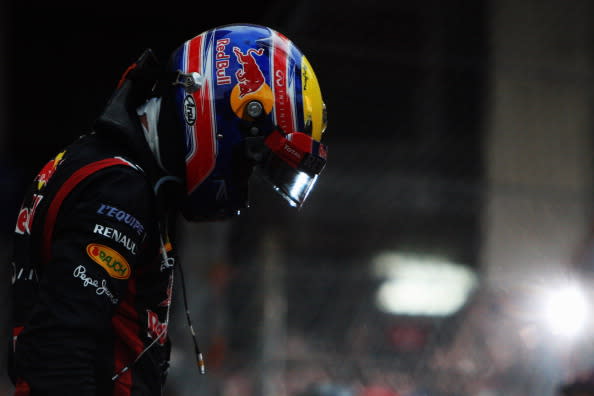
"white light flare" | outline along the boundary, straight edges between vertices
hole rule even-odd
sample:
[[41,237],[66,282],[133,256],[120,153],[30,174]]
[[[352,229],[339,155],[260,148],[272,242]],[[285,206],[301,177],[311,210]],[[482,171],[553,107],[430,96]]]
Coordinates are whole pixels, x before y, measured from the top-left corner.
[[589,306],[585,295],[581,289],[576,285],[570,284],[548,292],[544,295],[543,316],[544,322],[553,334],[559,336],[569,338],[574,338],[580,334],[584,329],[588,321]]
[[376,295],[378,307],[383,311],[403,315],[426,316],[448,316],[453,314],[463,307],[478,283],[477,275],[468,267],[450,262],[441,258],[418,255],[411,255],[396,253],[382,253],[374,259],[374,273],[385,280],[378,290]]

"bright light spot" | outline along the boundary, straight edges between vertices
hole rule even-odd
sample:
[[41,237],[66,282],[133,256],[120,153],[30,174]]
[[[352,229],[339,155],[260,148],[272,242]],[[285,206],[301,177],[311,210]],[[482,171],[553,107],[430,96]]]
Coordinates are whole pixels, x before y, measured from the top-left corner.
[[295,179],[293,184],[290,188],[289,194],[293,199],[298,199],[302,196],[305,191],[306,195],[308,193],[307,189],[310,182],[311,178],[307,173],[303,172],[299,172],[299,173]]
[[558,289],[551,291],[545,296],[544,315],[545,322],[554,334],[571,338],[579,334],[585,327],[588,317],[588,305],[585,296],[580,288],[575,285],[568,285]]
[[377,303],[379,308],[386,312],[409,315],[438,316],[446,316],[455,313],[465,304],[478,282],[476,275],[472,270],[464,266],[441,259],[427,256],[408,255],[393,253],[386,253],[377,257],[374,261],[374,269],[376,275],[387,278],[377,291]]

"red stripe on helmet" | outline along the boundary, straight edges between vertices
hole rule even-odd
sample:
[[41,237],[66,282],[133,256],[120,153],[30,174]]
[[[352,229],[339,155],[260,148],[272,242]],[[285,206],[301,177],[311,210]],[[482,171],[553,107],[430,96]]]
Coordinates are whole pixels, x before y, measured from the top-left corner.
[[275,123],[286,133],[290,133],[295,132],[295,127],[293,105],[292,97],[289,91],[289,67],[290,41],[284,36],[277,32],[273,32],[273,71],[272,75],[273,83],[272,82],[275,102],[274,111]]
[[[212,109],[210,79],[206,78],[202,87],[197,91],[191,94],[196,105],[196,121],[194,125],[190,127],[195,146],[195,150],[186,160],[186,170],[187,168],[186,181],[187,191],[191,192],[209,175],[215,166],[216,154]],[[211,61],[210,56],[207,57],[204,49],[206,44],[204,35],[199,35],[188,42],[187,50],[186,54],[187,58],[187,68],[186,72],[197,72],[204,76],[207,72],[207,69],[211,67]]]

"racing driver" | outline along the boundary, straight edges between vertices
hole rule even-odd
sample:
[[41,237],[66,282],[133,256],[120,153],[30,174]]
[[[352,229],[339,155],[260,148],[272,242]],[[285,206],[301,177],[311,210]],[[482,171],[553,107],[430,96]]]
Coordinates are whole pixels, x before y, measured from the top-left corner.
[[[234,24],[211,29],[181,44],[162,65],[148,48],[124,74],[107,105],[95,121],[93,131],[81,137],[54,155],[35,177],[23,201],[16,221],[12,267],[13,314],[9,356],[9,374],[15,386],[15,395],[132,395],[161,395],[168,367],[170,344],[167,334],[176,262],[173,231],[178,213],[191,221],[223,220],[239,214],[248,204],[248,181],[252,173],[264,178],[290,205],[301,208],[326,163],[326,148],[320,141],[326,125],[325,107],[316,76],[307,59],[291,41],[277,31],[260,25]],[[204,371],[202,357],[195,343],[198,365]]]

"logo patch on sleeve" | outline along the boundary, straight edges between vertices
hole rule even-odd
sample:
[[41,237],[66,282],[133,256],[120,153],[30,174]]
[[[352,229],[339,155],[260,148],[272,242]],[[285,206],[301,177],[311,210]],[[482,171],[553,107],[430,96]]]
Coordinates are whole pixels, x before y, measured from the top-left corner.
[[129,265],[125,258],[112,248],[99,244],[92,243],[92,244],[87,245],[86,251],[90,258],[106,270],[111,277],[118,279],[128,279],[130,276],[131,270]]

